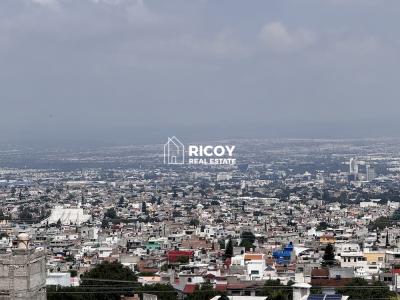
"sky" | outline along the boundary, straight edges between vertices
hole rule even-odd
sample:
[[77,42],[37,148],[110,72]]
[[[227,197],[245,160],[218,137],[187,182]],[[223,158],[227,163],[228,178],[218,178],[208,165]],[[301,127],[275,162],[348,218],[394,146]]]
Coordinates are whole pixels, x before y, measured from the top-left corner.
[[194,139],[200,137],[333,137],[399,136],[398,117],[400,111],[399,82],[400,58],[400,1],[396,0],[0,0],[0,138],[2,142],[84,143],[89,142],[130,144],[137,141],[158,140],[167,136],[176,135]]

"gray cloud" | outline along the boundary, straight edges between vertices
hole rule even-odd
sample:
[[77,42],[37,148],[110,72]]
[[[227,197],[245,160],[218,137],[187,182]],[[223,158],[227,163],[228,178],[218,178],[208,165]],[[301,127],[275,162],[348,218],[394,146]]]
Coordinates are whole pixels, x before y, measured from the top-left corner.
[[316,37],[315,33],[308,30],[302,29],[298,29],[292,32],[291,33],[286,26],[280,22],[272,22],[264,25],[260,33],[260,38],[263,43],[269,48],[276,51],[290,51],[300,49],[312,45],[316,41]]
[[[122,0],[2,0],[0,6],[0,125],[5,129],[0,134],[0,138],[23,140],[30,136],[40,139],[86,139],[91,136],[106,140],[115,138],[131,140],[135,136],[148,134],[162,127],[166,131],[173,131],[186,126],[192,134],[217,135],[219,128],[228,128],[219,134],[239,135],[242,130],[256,134],[291,134],[300,136],[309,132],[310,124],[323,127],[326,134],[347,135],[354,128],[377,126],[382,135],[392,134],[392,126],[378,120],[395,119],[400,106],[398,102],[397,71],[400,67],[398,34],[399,22],[394,11],[400,8],[400,3],[387,0],[383,6],[374,0],[343,2],[339,0],[320,1],[310,0],[252,1],[250,6],[248,1]],[[347,133],[322,124],[346,124]],[[352,134],[356,135],[362,132],[355,128]]]

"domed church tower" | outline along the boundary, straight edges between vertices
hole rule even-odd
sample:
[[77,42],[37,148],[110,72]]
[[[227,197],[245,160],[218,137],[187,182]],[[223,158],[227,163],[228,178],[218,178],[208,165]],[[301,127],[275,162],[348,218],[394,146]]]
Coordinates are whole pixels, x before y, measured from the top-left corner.
[[29,235],[25,233],[22,233],[17,236],[17,245],[10,252],[0,253],[0,300],[29,300],[46,300],[46,291],[45,287],[46,279],[46,268],[45,255],[44,251],[36,251],[29,246],[30,239]]

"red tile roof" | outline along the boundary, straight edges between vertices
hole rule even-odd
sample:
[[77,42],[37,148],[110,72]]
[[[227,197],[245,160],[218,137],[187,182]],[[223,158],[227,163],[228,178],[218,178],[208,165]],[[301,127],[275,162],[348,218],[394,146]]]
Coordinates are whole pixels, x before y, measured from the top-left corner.
[[320,277],[329,278],[329,269],[320,269],[314,268],[316,269],[312,269],[311,274],[312,277]]
[[221,292],[225,292],[227,289],[227,285],[225,284],[217,284],[215,290]]
[[311,280],[311,284],[312,286],[335,287],[339,286],[340,287],[344,286],[347,284],[351,283],[351,278],[334,279],[330,279],[318,278],[317,279],[313,279]]
[[184,295],[185,294],[191,294],[195,292],[197,288],[197,285],[195,284],[186,284],[183,290]]

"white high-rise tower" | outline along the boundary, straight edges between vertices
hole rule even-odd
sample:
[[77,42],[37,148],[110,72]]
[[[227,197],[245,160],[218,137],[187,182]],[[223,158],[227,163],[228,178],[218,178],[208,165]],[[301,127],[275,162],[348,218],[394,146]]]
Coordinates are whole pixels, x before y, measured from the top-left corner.
[[358,162],[356,158],[351,158],[349,163],[350,173],[353,174],[358,174]]

